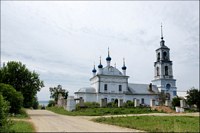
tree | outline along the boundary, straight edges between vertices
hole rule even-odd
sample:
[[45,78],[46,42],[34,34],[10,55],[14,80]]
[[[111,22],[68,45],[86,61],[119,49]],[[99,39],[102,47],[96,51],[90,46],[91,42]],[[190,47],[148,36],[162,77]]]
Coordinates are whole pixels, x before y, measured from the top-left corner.
[[163,92],[162,92],[158,95],[159,99],[159,103],[160,105],[164,105],[166,98],[166,94]]
[[0,92],[6,101],[7,100],[9,102],[11,107],[10,108],[9,112],[12,113],[19,113],[20,110],[23,104],[23,97],[21,93],[22,92],[17,92],[11,85],[0,83]]
[[187,97],[186,95],[187,100],[186,101],[189,106],[190,104],[190,106],[195,104],[196,105],[198,110],[200,111],[200,91],[197,89],[193,87],[191,89],[187,91]]
[[68,90],[67,92],[64,88],[63,90],[61,85],[56,86],[58,87],[51,87],[49,88],[50,94],[50,98],[54,98],[54,101],[57,103],[59,95],[60,93],[66,100],[68,96]]
[[23,105],[25,107],[32,107],[34,102],[34,98],[36,95],[38,91],[40,91],[41,88],[44,87],[43,80],[42,82],[39,78],[39,74],[38,74],[34,71],[32,72],[28,69],[27,69],[25,65],[20,62],[10,61],[4,67],[0,69],[0,82],[12,85],[16,90],[21,92],[22,93],[24,98]]
[[177,96],[178,97],[174,97],[172,100],[172,105],[173,107],[178,106],[180,106],[180,102],[181,98]]
[[9,130],[8,131],[9,127],[9,121],[8,116],[9,106],[9,102],[5,101],[4,98],[0,92],[0,132],[8,132]]

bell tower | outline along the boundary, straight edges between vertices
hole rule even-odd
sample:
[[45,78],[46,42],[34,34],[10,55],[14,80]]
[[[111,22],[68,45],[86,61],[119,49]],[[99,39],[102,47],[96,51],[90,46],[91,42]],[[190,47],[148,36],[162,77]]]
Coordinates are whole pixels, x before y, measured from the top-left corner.
[[154,62],[154,80],[152,80],[153,85],[157,85],[159,91],[165,93],[167,96],[168,100],[173,100],[171,99],[177,95],[176,79],[173,78],[173,71],[172,67],[173,65],[171,60],[170,59],[170,50],[165,44],[165,40],[164,42],[163,37],[162,24],[161,26],[161,37],[160,46],[157,50],[156,48],[156,62]]

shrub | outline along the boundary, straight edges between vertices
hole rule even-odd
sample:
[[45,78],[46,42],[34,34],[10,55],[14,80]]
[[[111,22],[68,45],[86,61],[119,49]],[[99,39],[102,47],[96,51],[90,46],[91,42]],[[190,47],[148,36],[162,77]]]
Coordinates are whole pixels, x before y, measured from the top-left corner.
[[174,97],[172,100],[172,105],[173,107],[178,106],[180,106],[180,102],[181,98],[177,97]]
[[124,107],[134,107],[134,102],[129,100],[124,104]]
[[84,102],[84,106],[82,107],[80,107],[80,106],[79,102],[77,105],[76,103],[76,110],[79,110],[81,108],[98,108],[100,107],[100,104],[96,102]]
[[9,101],[11,107],[10,108],[9,112],[12,113],[19,113],[20,110],[23,104],[23,95],[19,92],[16,91],[11,85],[0,83],[0,93],[2,93],[2,95],[5,99],[5,100]]
[[53,100],[49,100],[49,102],[47,106],[50,107],[55,106],[55,101]]
[[9,106],[9,102],[5,101],[4,98],[0,92],[0,132],[8,132],[9,126],[10,125],[9,122],[8,118]]
[[109,102],[108,104],[107,102],[107,107],[111,108],[115,108],[119,106],[118,105],[117,102]]

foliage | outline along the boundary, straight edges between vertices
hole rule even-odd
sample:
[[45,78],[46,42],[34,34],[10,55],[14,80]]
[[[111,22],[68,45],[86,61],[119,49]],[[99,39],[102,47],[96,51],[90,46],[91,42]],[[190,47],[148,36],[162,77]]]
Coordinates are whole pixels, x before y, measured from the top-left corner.
[[11,131],[16,132],[35,132],[35,130],[33,124],[29,122],[25,121],[13,121],[11,126],[10,129]]
[[58,107],[54,106],[56,107],[47,107],[46,109],[59,114],[75,116],[96,116],[111,115],[128,114],[136,114],[153,113],[159,113],[159,112],[155,110],[156,111],[154,111],[149,108],[144,107],[142,108],[137,107],[139,108],[84,108],[77,110],[71,112],[66,110],[62,107]]
[[172,105],[173,107],[178,106],[180,106],[180,102],[181,98],[177,96],[178,97],[174,97],[172,100]]
[[107,107],[111,108],[115,108],[118,107],[118,103],[116,102],[108,102],[107,105]]
[[53,100],[49,100],[48,105],[46,106],[50,107],[55,106],[55,101]]
[[20,110],[23,104],[23,97],[21,93],[16,91],[11,85],[7,85],[7,84],[0,83],[0,91],[5,99],[5,100],[9,101],[11,107],[9,111],[11,113],[19,113]]
[[190,106],[195,104],[196,105],[198,110],[200,111],[200,90],[196,89],[194,87],[192,88],[188,91],[187,92],[187,96],[186,96],[187,98],[186,103],[187,101],[188,106],[189,104]]
[[8,62],[6,66],[2,67],[0,70],[1,75],[0,76],[0,82],[12,85],[16,90],[21,92],[22,93],[24,98],[23,102],[23,106],[26,107],[31,107],[33,106],[34,98],[36,95],[38,90],[39,92],[41,88],[44,87],[43,80],[42,82],[39,78],[39,74],[38,74],[34,71],[32,72],[28,69],[27,69],[25,65],[20,62],[11,61],[9,62]]
[[128,107],[126,108],[130,107],[134,107],[134,102],[129,100],[125,102],[127,103],[124,104],[124,107]]
[[8,116],[9,106],[9,102],[5,101],[2,95],[1,94],[0,92],[0,132],[7,132],[9,128],[9,124],[10,126]]
[[[96,108],[100,107],[100,104],[96,102],[84,102],[84,108]],[[76,105],[76,110],[82,109],[81,108],[79,103],[77,104]]]
[[38,109],[39,107],[39,103],[37,97],[35,95],[33,102],[33,109]]
[[166,94],[163,92],[162,91],[159,95],[159,103],[160,105],[164,105],[165,103],[166,98]]
[[25,109],[23,108],[21,108],[18,114],[13,115],[15,116],[11,115],[10,114],[10,118],[19,119],[28,119],[29,117]]
[[67,92],[64,88],[63,90],[61,85],[56,86],[58,87],[51,87],[49,88],[50,94],[50,98],[54,98],[54,101],[57,103],[59,95],[60,93],[66,100],[68,96],[68,90]]
[[148,132],[199,132],[199,117],[183,116],[133,116],[129,117],[111,117],[107,118],[103,117],[95,119],[92,119],[97,122],[115,125],[124,127],[136,129],[141,130]]

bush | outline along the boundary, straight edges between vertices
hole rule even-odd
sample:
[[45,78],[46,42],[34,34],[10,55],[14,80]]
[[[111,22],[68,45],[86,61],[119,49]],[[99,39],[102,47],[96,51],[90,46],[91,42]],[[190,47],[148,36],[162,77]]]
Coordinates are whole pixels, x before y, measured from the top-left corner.
[[129,107],[134,107],[134,102],[129,100],[124,104],[124,107],[128,108]]
[[181,98],[180,98],[177,96],[178,97],[174,97],[172,100],[172,105],[173,107],[178,106],[180,106],[180,102]]
[[50,107],[55,106],[55,101],[53,100],[49,100],[49,102],[47,106]]
[[12,113],[19,113],[20,110],[23,104],[23,97],[21,93],[16,91],[11,85],[0,83],[0,93],[2,93],[2,95],[5,99],[6,100],[9,102],[11,107],[10,108],[9,112]]
[[0,132],[8,132],[9,126],[10,125],[9,122],[8,118],[9,106],[9,102],[5,101],[2,95],[1,94],[0,92]]
[[100,104],[96,102],[84,102],[84,106],[82,107],[80,107],[80,106],[79,102],[77,105],[76,103],[76,110],[79,110],[81,108],[98,108],[100,107]]
[[107,102],[107,107],[112,108],[118,107],[118,104],[115,102],[109,102],[108,104]]

